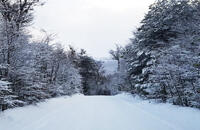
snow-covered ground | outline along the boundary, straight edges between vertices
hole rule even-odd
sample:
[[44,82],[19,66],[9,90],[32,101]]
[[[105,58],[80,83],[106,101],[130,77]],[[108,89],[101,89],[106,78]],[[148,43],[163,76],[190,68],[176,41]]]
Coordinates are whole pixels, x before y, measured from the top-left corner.
[[17,108],[12,110],[8,110],[0,114],[0,130],[200,130],[200,111],[195,109],[189,108],[185,108],[171,105],[167,104],[160,104],[148,103],[148,101],[143,101],[124,94],[116,96],[90,96],[76,95],[72,97],[65,97],[48,100],[46,103],[41,103],[36,106],[30,106],[22,108]]

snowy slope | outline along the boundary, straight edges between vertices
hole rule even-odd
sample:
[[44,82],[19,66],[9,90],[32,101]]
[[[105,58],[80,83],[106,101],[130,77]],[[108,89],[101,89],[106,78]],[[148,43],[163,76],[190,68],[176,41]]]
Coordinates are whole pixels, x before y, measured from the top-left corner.
[[167,104],[151,104],[146,101],[142,101],[138,99],[135,99],[130,96],[125,95],[111,96],[87,96],[77,95],[72,97],[64,97],[60,98],[52,99],[44,103],[39,104],[37,107],[33,106],[29,106],[24,108],[20,108],[9,110],[5,112],[0,114],[0,130],[200,130],[200,111],[195,109],[178,107]]

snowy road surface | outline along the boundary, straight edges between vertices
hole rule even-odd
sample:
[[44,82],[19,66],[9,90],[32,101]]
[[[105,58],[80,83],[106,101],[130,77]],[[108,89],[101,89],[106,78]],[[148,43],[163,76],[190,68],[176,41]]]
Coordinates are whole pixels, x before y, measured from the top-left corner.
[[200,111],[195,109],[178,107],[167,104],[151,104],[146,101],[142,101],[138,99],[135,99],[130,96],[125,95],[111,96],[87,96],[77,95],[72,97],[58,98],[49,100],[45,103],[42,103],[37,106],[31,106],[9,110],[5,112],[0,114],[0,130],[200,130]]

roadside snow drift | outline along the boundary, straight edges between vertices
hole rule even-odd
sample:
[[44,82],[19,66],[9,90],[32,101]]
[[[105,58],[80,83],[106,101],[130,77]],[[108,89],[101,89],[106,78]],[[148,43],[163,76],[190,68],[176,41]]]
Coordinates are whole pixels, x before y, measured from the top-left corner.
[[190,108],[186,108],[174,106],[167,104],[153,104],[133,98],[131,96],[125,95],[111,96],[88,96],[78,95],[71,97],[65,97],[53,99],[49,100],[45,103],[38,104],[38,106],[31,106],[9,110],[3,113],[0,113],[0,130],[200,130],[200,111],[195,109]]

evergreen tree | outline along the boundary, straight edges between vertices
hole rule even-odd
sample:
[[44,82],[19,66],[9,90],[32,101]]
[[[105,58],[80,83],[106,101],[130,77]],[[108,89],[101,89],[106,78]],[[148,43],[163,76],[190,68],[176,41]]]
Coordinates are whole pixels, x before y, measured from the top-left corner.
[[162,101],[166,102],[171,102],[179,105],[200,107],[199,92],[199,70],[200,56],[199,58],[200,47],[198,35],[199,35],[199,26],[200,19],[199,14],[200,10],[199,5],[200,5],[199,1],[193,0],[160,0],[150,6],[150,10],[142,21],[142,25],[134,35],[136,36],[131,40],[132,43],[127,46],[123,55],[123,57],[126,61],[127,65],[127,76],[131,82],[130,83],[131,92],[138,94],[146,98],[156,99]]

